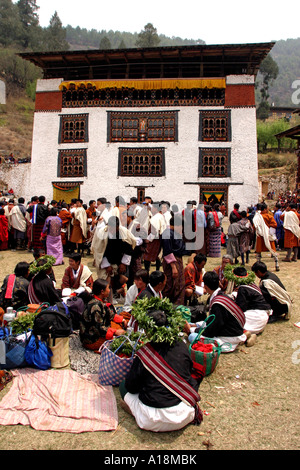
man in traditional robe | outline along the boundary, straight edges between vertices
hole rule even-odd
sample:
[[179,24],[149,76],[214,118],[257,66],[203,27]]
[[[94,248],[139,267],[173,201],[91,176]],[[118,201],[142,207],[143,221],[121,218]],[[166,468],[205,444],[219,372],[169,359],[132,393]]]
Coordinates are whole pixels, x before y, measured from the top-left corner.
[[70,231],[70,224],[72,219],[72,215],[68,209],[68,205],[65,203],[63,203],[60,211],[58,214],[59,217],[62,221],[61,235],[64,253],[68,250],[69,246],[68,246]]
[[278,277],[278,276],[273,273],[268,271],[265,263],[258,261],[252,266],[252,270],[260,280],[259,286],[261,290],[263,295],[267,302],[271,307],[273,314],[269,318],[269,323],[276,321],[281,317],[287,320],[290,318],[292,310],[292,301],[284,286]]
[[145,269],[150,270],[151,261],[156,263],[156,269],[159,270],[161,264],[159,256],[162,246],[161,238],[163,233],[167,226],[165,219],[161,212],[160,203],[158,202],[154,202],[151,208],[152,215],[150,221],[150,226],[148,238],[149,243],[147,245],[146,250],[144,256],[144,263]]
[[202,296],[204,292],[203,276],[205,273],[204,267],[207,261],[207,256],[201,253],[197,253],[193,258],[187,265],[184,270],[185,290],[185,305],[198,305],[198,296]]
[[14,206],[10,212],[10,221],[12,226],[14,230],[14,237],[17,249],[19,250],[25,249],[26,235],[27,225],[27,216],[26,209],[24,205],[25,200],[22,197],[18,199],[18,204]]
[[[133,251],[137,243],[136,239],[126,227],[122,226],[118,217],[111,216],[108,221],[108,224],[99,230],[96,230],[94,234],[91,248],[92,254],[93,252],[98,277],[109,281],[112,289],[122,285],[128,281],[128,271],[132,258]],[[110,301],[112,301],[112,290],[110,296]]]
[[41,248],[45,248],[45,244],[41,240],[41,235],[44,225],[45,221],[49,215],[47,206],[45,204],[45,196],[40,196],[38,199],[38,203],[31,205],[27,208],[27,212],[31,215],[32,231],[32,248],[35,249]]
[[[284,246],[287,250],[287,254],[285,259],[282,260],[285,262],[290,262],[292,261],[297,262],[298,256],[298,249],[300,237],[300,215],[296,209],[296,204],[292,203],[289,203],[284,213],[279,217],[283,221],[284,237]],[[293,258],[290,257],[293,251]]]
[[[70,289],[72,293],[77,291],[79,293],[86,291],[90,294],[92,292],[93,282],[93,278],[92,273],[89,268],[81,263],[81,255],[76,253],[69,257],[69,267],[65,271],[63,276],[62,283],[61,287],[62,291],[65,289]],[[62,292],[63,297],[65,292]]]
[[177,232],[177,226],[181,227],[182,221],[181,217],[172,216],[169,225],[164,231],[162,235],[163,265],[163,270],[167,279],[165,287],[163,292],[163,296],[169,298],[174,305],[183,305],[185,298],[185,287],[183,267],[183,257],[185,254],[185,244],[179,231]]
[[253,219],[253,224],[255,228],[256,232],[256,244],[255,251],[257,256],[257,260],[260,261],[261,259],[261,253],[269,251],[275,259],[275,267],[276,271],[280,270],[279,266],[278,257],[276,250],[275,242],[276,238],[276,230],[277,224],[271,212],[268,211],[268,206],[264,203],[260,203],[262,204],[257,204],[257,210],[255,215]]
[[72,222],[72,229],[70,238],[70,242],[74,244],[77,248],[77,252],[80,253],[83,249],[83,245],[87,237],[87,216],[86,211],[83,206],[83,201],[80,199],[78,199],[74,208],[70,211],[73,217]]

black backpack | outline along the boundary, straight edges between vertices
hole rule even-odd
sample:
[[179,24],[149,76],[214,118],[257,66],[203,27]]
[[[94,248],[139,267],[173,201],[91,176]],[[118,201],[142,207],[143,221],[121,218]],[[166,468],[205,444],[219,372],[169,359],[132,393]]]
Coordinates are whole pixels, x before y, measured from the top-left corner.
[[58,302],[53,306],[51,306],[37,314],[35,318],[32,332],[36,336],[41,336],[42,339],[53,338],[55,344],[55,338],[62,338],[70,336],[72,332],[72,322],[67,305],[62,302]]

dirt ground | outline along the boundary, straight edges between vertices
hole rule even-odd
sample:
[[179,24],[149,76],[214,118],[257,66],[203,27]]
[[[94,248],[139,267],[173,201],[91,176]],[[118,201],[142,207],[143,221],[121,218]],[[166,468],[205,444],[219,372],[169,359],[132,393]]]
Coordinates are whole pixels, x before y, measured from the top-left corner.
[[[66,433],[40,432],[26,426],[0,426],[0,450],[129,450],[183,451],[218,450],[300,450],[300,405],[299,394],[300,350],[300,329],[293,325],[300,320],[298,285],[300,260],[296,263],[281,263],[279,276],[294,300],[292,319],[268,325],[254,346],[250,348],[242,347],[236,352],[221,355],[217,368],[212,374],[204,379],[200,386],[201,407],[204,412],[204,421],[199,427],[191,425],[180,431],[159,434],[143,431],[138,428],[133,417],[127,414],[120,406],[120,397],[118,388],[114,388],[119,414],[119,424],[117,430],[113,432],[84,433],[77,435]],[[7,251],[0,254],[0,279],[1,285],[5,275],[12,273],[17,261],[32,261],[32,254],[27,252],[13,252]],[[207,258],[206,271],[219,265],[220,259]],[[271,271],[274,271],[274,263],[269,254],[263,254],[263,260]],[[58,288],[65,266],[54,267]],[[83,259],[94,273],[93,260],[90,256]],[[252,251],[248,268],[255,262],[255,256]],[[10,384],[0,394],[0,401],[8,391]],[[285,253],[280,252],[279,260],[284,259]]]

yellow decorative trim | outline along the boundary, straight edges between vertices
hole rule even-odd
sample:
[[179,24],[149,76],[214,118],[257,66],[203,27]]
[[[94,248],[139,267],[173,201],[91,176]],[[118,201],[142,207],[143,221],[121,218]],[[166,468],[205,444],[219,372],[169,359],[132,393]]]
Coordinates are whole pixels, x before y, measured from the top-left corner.
[[65,81],[60,84],[59,88],[61,91],[68,90],[78,90],[82,88],[95,88],[96,90],[108,88],[115,88],[119,89],[124,88],[130,88],[142,90],[173,89],[179,88],[178,89],[208,88],[210,89],[215,88],[226,89],[226,82],[225,78],[215,78],[211,79],[157,79],[119,80],[80,81]]

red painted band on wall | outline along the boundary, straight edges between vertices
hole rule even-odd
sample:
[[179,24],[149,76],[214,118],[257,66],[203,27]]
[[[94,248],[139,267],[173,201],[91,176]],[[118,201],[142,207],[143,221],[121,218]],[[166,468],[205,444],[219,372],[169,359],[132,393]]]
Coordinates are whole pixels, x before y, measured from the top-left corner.
[[59,92],[40,92],[36,93],[35,110],[36,112],[41,111],[61,111],[62,109],[62,94],[59,90]]
[[237,85],[227,85],[225,92],[225,107],[251,107],[255,106],[255,85],[251,84],[243,85],[239,84]]

